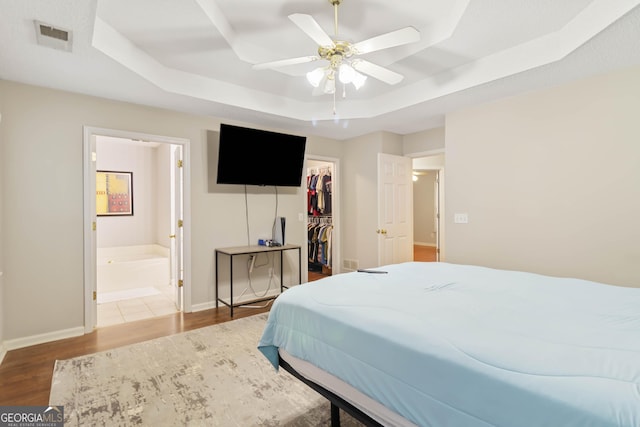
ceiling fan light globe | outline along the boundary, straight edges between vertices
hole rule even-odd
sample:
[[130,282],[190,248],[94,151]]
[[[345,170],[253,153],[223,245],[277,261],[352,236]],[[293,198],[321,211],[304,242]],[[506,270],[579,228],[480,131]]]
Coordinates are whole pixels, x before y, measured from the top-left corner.
[[314,87],[318,87],[320,83],[324,76],[324,69],[322,68],[316,68],[306,74],[307,79],[310,84]]
[[335,93],[336,86],[335,85],[335,79],[333,78],[327,78],[325,84],[324,89],[324,93],[327,94],[331,94]]
[[351,81],[356,89],[357,90],[359,90],[364,84],[368,77],[354,70],[354,75],[352,81]]
[[339,72],[339,78],[340,82],[344,84],[348,84],[352,82],[355,76],[356,71],[348,64],[344,63],[340,65]]

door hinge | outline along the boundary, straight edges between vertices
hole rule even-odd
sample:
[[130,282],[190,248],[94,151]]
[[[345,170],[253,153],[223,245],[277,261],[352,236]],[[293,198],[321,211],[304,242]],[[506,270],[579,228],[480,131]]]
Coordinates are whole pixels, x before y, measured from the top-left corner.
[[97,291],[93,291],[93,300],[96,301],[97,299]]
[[178,160],[177,162],[177,166],[178,168],[182,168],[183,166],[183,160]]
[[181,220],[178,220],[178,227],[183,227],[183,220],[179,219]]
[[440,250],[438,247],[436,250],[437,255],[438,254],[440,254]]
[[183,287],[184,284],[183,279],[179,279],[178,282],[178,286],[179,288]]
[[96,223],[94,220],[92,223],[92,230],[95,231],[97,227],[96,224]]

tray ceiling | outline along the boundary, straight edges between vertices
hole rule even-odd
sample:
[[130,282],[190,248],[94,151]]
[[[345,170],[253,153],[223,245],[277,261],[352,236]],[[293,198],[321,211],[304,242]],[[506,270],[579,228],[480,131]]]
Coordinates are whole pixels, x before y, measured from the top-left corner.
[[[557,84],[622,67],[640,64],[640,0],[536,0],[411,0],[396,2],[377,0],[343,0],[339,8],[339,37],[352,43],[411,25],[421,33],[420,42],[363,55],[365,59],[404,75],[401,83],[391,86],[369,77],[363,89],[337,89],[334,115],[332,95],[314,96],[304,74],[319,65],[319,61],[273,70],[253,70],[253,64],[315,54],[318,46],[287,18],[294,13],[310,14],[329,35],[333,36],[333,8],[327,0],[91,0],[22,1],[0,0],[0,78],[10,80],[165,108],[294,132],[343,139],[379,130],[405,134],[442,125],[446,112],[486,101]],[[73,38],[70,52],[37,44],[35,20],[71,31]]]

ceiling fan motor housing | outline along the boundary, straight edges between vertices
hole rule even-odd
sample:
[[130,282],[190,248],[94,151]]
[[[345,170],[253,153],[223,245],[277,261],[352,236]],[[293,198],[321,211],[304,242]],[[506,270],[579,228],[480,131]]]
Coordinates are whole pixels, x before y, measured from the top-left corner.
[[349,42],[343,41],[336,41],[334,47],[319,46],[318,53],[320,57],[330,62],[332,68],[337,68],[341,64],[343,59],[349,58],[353,55],[353,51]]

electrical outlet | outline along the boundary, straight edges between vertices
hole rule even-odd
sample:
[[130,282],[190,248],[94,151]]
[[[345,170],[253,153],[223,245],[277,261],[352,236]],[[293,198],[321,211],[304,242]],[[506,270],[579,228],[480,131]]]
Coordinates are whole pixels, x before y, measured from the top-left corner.
[[454,216],[454,223],[464,224],[468,223],[468,214],[466,213],[455,213]]

